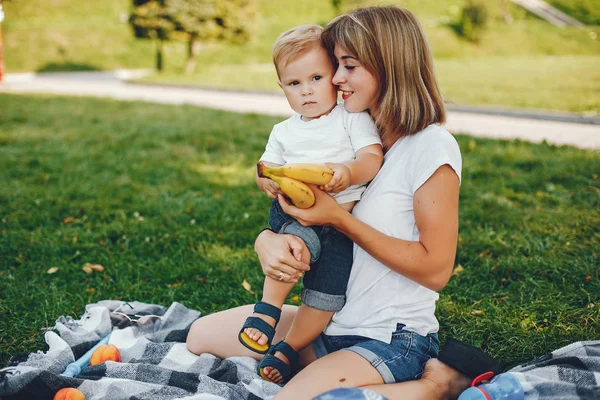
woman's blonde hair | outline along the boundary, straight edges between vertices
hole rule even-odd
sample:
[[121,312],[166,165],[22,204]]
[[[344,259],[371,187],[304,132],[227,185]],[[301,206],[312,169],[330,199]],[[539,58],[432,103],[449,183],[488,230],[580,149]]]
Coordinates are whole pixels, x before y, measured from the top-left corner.
[[445,123],[445,106],[434,73],[433,58],[424,31],[415,16],[407,10],[393,6],[360,8],[338,17],[328,24],[321,37],[324,46],[332,55],[336,44],[355,56],[359,61],[378,81],[380,88],[379,96],[371,112],[379,130],[385,150],[389,149],[398,138],[416,133],[433,123]]
[[321,41],[321,36],[323,29],[321,26],[308,24],[295,27],[281,33],[273,45],[272,52],[273,61],[279,78],[280,69],[296,59],[304,55],[316,47],[322,46]]

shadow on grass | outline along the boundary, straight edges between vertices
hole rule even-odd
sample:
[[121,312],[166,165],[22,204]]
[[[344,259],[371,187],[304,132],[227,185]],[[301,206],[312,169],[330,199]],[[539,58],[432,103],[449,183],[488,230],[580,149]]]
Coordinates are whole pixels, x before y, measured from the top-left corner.
[[67,62],[62,63],[49,63],[37,69],[36,72],[50,72],[73,71],[99,71],[100,68],[92,65],[86,64]]

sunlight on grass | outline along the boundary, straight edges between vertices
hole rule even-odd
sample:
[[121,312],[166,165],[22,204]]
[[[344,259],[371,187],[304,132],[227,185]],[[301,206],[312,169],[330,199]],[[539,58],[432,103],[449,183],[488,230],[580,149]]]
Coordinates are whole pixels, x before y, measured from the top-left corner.
[[254,166],[250,167],[239,165],[229,165],[223,166],[211,164],[202,164],[196,163],[190,165],[190,169],[202,176],[206,180],[214,184],[229,186],[237,186],[243,184],[247,184],[253,181],[257,169]]

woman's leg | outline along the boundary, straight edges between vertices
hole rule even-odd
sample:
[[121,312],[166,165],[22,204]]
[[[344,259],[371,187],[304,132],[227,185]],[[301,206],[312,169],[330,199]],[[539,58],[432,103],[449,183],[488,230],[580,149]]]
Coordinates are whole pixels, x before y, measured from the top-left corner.
[[[263,356],[248,349],[239,342],[238,337],[238,333],[246,318],[253,314],[253,305],[247,305],[208,315],[200,318],[193,323],[188,334],[187,341],[187,347],[191,352],[196,354],[209,353],[223,359],[233,356],[248,356],[260,360]],[[284,305],[282,309],[281,319],[276,329],[274,340],[278,341],[284,338],[288,331],[297,312],[297,307],[294,306]],[[309,348],[302,357],[312,357],[314,360],[314,354],[309,354],[313,351]]]
[[320,394],[332,389],[340,387],[359,387],[363,386],[383,384],[383,380],[381,376],[373,366],[365,359],[356,353],[342,350],[334,352],[316,360],[301,371],[289,382],[284,387],[273,399],[292,400],[301,400],[311,399]]
[[447,400],[454,399],[469,386],[469,379],[436,359],[432,359],[427,362],[421,379],[391,384],[384,384],[381,376],[373,366],[365,359],[354,352],[341,350],[330,354],[315,361],[297,375],[276,395],[275,399],[305,400],[310,399],[329,390],[342,387],[364,387],[382,394],[392,400],[396,399],[419,400]]
[[365,388],[375,391],[385,396],[391,400],[396,399],[450,400],[455,399],[465,390],[469,387],[470,381],[467,377],[436,359],[430,359],[426,364],[422,377],[418,380],[404,382],[392,384],[376,385],[366,386]]

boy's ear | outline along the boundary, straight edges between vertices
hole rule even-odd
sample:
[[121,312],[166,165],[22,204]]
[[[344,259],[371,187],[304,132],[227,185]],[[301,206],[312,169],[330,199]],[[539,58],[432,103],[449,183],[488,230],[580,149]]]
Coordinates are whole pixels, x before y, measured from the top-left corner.
[[282,85],[281,81],[278,80],[277,82],[278,86],[282,89]]

